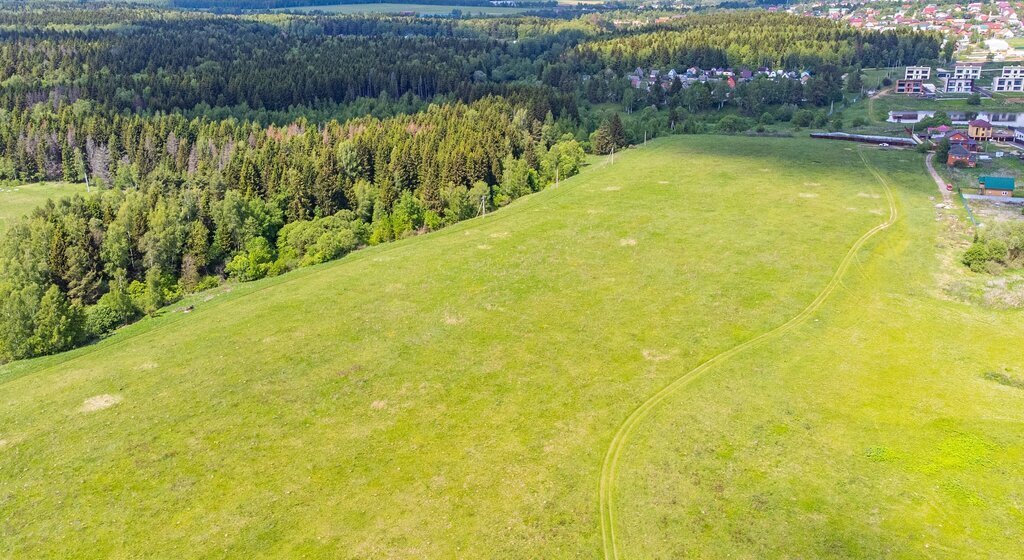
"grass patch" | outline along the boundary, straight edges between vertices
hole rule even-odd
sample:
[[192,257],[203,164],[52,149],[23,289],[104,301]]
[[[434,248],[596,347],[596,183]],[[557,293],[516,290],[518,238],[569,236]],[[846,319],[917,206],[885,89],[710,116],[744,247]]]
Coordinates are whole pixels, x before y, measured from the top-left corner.
[[15,219],[27,214],[33,209],[44,204],[49,199],[54,199],[85,192],[85,185],[57,182],[48,182],[20,185],[12,185],[0,184],[0,233]]

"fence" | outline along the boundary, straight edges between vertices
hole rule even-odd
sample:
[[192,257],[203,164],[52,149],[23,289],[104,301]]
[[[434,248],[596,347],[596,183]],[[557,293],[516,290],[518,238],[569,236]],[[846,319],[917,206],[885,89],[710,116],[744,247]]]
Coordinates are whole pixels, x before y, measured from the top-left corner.
[[969,218],[974,226],[974,227],[978,227],[979,223],[976,219],[967,201],[967,198],[963,195],[962,189],[958,188],[957,193],[967,213]]

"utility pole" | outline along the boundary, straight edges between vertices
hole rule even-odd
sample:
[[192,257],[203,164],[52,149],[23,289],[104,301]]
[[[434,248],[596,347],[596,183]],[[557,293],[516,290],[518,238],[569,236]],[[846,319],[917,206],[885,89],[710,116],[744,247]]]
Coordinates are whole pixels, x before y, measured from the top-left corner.
[[84,175],[87,188],[87,193],[91,192],[90,184],[88,176],[88,172],[83,169],[83,173]]
[[556,166],[555,170],[556,174],[556,188],[558,187],[559,183],[559,176],[560,166],[558,162],[556,160]]
[[480,205],[481,213],[480,211],[481,216],[486,216],[486,195],[481,195],[480,204]]

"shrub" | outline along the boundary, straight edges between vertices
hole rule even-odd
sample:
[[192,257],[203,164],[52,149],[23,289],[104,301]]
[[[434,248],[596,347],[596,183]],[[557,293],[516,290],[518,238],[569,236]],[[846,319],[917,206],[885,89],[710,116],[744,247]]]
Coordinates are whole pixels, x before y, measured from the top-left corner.
[[967,250],[962,257],[961,261],[973,271],[993,273],[1000,271],[1002,265],[1006,263],[1009,253],[1007,243],[1000,239],[989,238],[975,241]]
[[282,229],[277,242],[277,247],[281,262],[285,269],[318,264],[342,257],[365,242],[366,230],[365,223],[355,218],[351,211],[342,211],[332,216],[306,221],[293,222]]
[[801,109],[794,112],[791,121],[794,126],[799,127],[808,127],[813,124],[815,116],[815,112],[807,109]]
[[719,132],[726,133],[736,133],[743,132],[750,129],[752,126],[751,120],[734,115],[726,115],[719,120],[716,127]]
[[98,337],[130,322],[139,315],[139,310],[135,305],[127,292],[119,285],[114,285],[110,291],[102,296],[95,305],[86,308],[86,332],[91,337]]
[[241,281],[251,281],[260,279],[266,276],[270,268],[271,263],[275,260],[273,251],[268,241],[262,237],[256,237],[249,241],[245,251],[236,255],[228,264],[226,268],[229,277]]

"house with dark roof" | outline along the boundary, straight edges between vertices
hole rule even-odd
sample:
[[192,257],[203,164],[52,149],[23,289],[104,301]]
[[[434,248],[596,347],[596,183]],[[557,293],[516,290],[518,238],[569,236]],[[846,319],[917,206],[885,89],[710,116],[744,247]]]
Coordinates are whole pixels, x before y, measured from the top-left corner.
[[968,122],[968,136],[973,139],[979,141],[986,141],[991,139],[993,130],[991,123],[983,119],[976,119]]
[[980,150],[980,143],[970,137],[963,131],[956,131],[946,135],[951,146],[957,145],[961,145],[968,150],[972,152],[976,152]]
[[966,167],[976,167],[977,163],[977,158],[976,154],[970,151],[961,144],[953,144],[949,150],[946,164],[951,167],[958,165]]
[[979,185],[982,195],[992,196],[1011,197],[1015,188],[1015,180],[1013,177],[991,176],[981,176],[979,179]]

